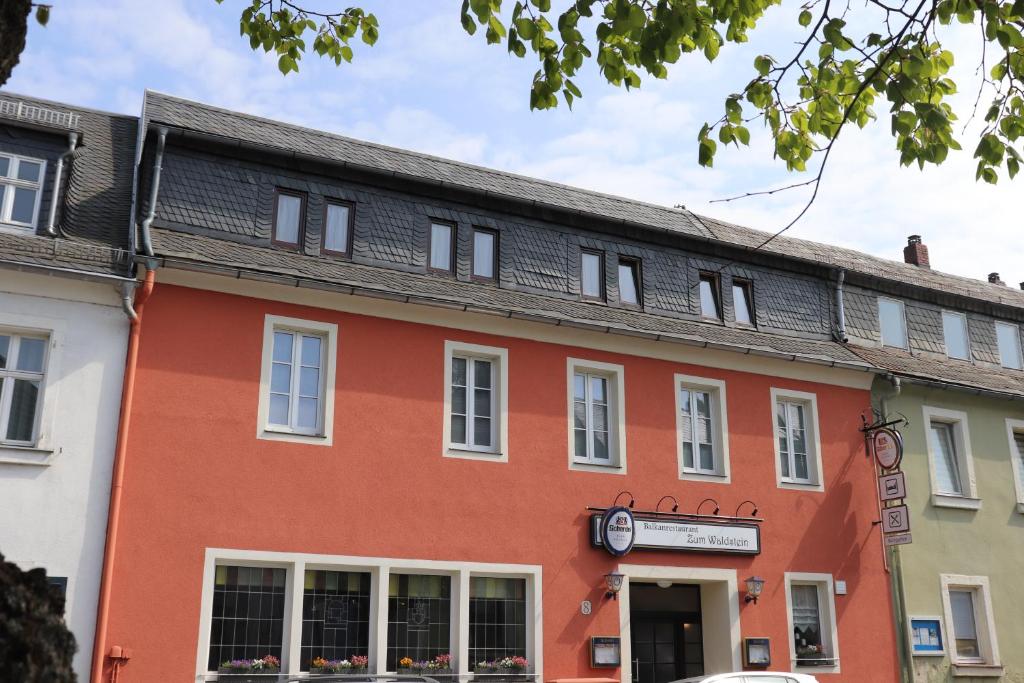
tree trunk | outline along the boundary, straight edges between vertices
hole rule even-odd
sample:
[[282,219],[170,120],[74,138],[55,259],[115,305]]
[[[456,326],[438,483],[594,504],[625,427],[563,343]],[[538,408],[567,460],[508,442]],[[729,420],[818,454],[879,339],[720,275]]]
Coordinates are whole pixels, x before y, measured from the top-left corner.
[[28,17],[31,11],[31,0],[0,0],[0,86],[4,85],[9,78],[14,68],[19,62],[20,56],[24,49],[28,23]]

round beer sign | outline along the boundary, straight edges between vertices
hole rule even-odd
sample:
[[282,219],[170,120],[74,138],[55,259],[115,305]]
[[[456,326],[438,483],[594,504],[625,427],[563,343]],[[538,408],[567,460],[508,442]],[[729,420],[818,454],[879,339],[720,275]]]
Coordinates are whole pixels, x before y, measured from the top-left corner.
[[618,506],[607,509],[601,520],[601,540],[606,550],[614,556],[623,556],[631,550],[635,537],[635,521],[631,510],[625,507]]
[[903,452],[902,440],[899,434],[893,430],[886,428],[876,430],[872,436],[872,444],[875,457],[879,465],[884,469],[891,469],[897,467],[901,460]]

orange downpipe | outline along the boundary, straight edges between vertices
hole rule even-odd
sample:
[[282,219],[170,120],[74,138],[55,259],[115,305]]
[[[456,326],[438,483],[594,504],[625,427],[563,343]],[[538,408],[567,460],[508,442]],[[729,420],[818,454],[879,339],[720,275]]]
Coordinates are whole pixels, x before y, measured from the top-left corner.
[[90,680],[94,683],[100,683],[103,677],[112,577],[116,549],[126,457],[128,432],[135,382],[140,333],[144,306],[151,294],[155,283],[155,269],[147,269],[141,288],[136,294],[134,301],[135,318],[131,320],[124,375],[117,436],[113,466],[104,555],[99,596]]

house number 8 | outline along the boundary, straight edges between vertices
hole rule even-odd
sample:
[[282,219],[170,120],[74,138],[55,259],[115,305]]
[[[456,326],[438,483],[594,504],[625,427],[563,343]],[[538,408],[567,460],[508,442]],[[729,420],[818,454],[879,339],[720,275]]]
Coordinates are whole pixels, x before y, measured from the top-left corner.
[[581,602],[581,613],[584,615],[590,615],[592,612],[592,605],[589,600],[585,600]]

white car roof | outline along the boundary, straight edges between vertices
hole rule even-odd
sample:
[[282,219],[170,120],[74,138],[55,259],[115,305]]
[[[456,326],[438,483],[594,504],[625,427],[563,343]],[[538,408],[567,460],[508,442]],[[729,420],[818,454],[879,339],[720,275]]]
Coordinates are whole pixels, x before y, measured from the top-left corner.
[[755,682],[762,680],[767,683],[773,678],[790,681],[797,683],[819,683],[815,677],[807,674],[771,671],[747,671],[745,672],[736,672],[694,677],[671,682],[675,683],[744,683],[748,681]]

